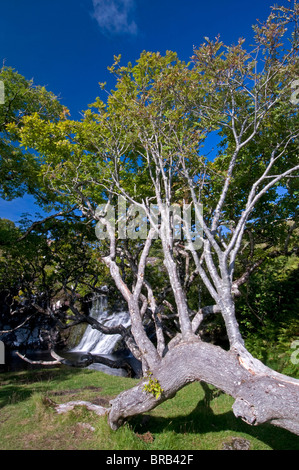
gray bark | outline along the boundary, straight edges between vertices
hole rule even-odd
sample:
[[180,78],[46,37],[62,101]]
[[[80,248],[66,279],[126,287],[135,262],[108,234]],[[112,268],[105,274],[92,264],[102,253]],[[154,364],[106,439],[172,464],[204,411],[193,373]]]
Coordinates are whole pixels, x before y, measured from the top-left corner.
[[177,391],[194,381],[203,381],[214,386],[235,398],[233,409],[234,414],[250,424],[256,425],[268,422],[299,435],[299,411],[298,407],[299,393],[299,381],[277,373],[273,375],[273,371],[263,366],[259,366],[259,361],[253,359],[250,367],[235,351],[224,351],[222,348],[196,340],[188,343],[182,342],[169,351],[160,364],[153,372],[152,377],[158,380],[163,392],[158,399],[144,389],[144,385],[150,380],[145,378],[133,388],[123,392],[111,401],[111,407],[109,411],[108,420],[112,429],[116,429],[127,419],[135,415],[149,411],[168,399],[173,397]]

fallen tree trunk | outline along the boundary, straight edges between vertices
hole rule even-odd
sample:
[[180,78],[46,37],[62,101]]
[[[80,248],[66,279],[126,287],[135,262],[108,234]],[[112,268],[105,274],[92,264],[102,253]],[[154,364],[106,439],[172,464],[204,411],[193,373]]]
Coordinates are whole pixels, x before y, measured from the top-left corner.
[[[233,408],[234,415],[241,418],[249,424],[254,425],[269,423],[288,430],[299,435],[299,380],[294,379],[278,374],[273,375],[271,369],[264,368],[262,374],[251,369],[245,368],[237,353],[230,351],[226,351],[216,346],[199,341],[181,343],[169,351],[158,367],[152,371],[152,376],[144,379],[131,389],[123,392],[110,402],[111,406],[108,417],[109,426],[115,430],[127,419],[135,415],[151,410],[166,400],[173,397],[178,391],[189,383],[196,381],[202,381],[215,386],[236,399]],[[158,398],[147,390],[151,380],[155,380],[162,394]]]
[[[251,425],[256,425],[267,423],[283,428],[299,436],[299,380],[280,374],[265,366],[253,357],[244,348],[244,358],[234,350],[226,351],[217,346],[194,339],[192,342],[181,342],[171,349],[152,372],[150,376],[144,378],[134,387],[121,393],[110,402],[111,407],[104,410],[108,417],[108,423],[113,430],[118,429],[124,421],[134,416],[151,410],[168,399],[173,398],[179,390],[190,383],[197,381],[204,382],[212,385],[233,397],[235,401],[232,408],[235,415]],[[122,360],[113,365],[106,362],[106,357],[87,355],[81,358],[80,365],[84,366],[93,362],[100,362],[113,367],[125,367]],[[53,365],[61,363],[73,365],[52,351],[53,361],[32,361],[17,353],[22,359],[33,364]],[[67,411],[70,406],[86,405],[86,402],[65,403],[62,411]],[[153,394],[149,391],[154,383]]]

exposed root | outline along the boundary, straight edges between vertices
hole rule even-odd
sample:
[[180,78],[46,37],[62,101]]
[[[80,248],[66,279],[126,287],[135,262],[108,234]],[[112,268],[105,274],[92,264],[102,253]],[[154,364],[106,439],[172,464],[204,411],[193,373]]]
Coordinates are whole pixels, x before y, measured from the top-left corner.
[[91,403],[91,402],[79,400],[75,401],[71,401],[63,404],[57,404],[49,398],[45,398],[45,403],[46,403],[55,409],[58,414],[66,413],[72,410],[76,407],[81,406],[85,407],[90,411],[91,411],[95,412],[98,416],[102,416],[106,415],[109,411],[109,408],[106,408],[102,406]]

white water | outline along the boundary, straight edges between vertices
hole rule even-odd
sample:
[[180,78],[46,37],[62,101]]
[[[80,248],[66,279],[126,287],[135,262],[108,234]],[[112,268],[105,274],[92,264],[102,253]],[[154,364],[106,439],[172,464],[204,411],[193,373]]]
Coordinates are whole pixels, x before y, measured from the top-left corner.
[[[88,352],[92,354],[107,355],[111,354],[116,344],[122,336],[118,335],[106,335],[88,325],[82,338],[78,345],[71,352]],[[103,295],[95,299],[92,306],[90,314],[92,318],[96,319],[105,326],[117,326],[121,324],[125,327],[128,327],[130,323],[129,313],[125,311],[114,313],[108,316],[107,303],[107,297]]]

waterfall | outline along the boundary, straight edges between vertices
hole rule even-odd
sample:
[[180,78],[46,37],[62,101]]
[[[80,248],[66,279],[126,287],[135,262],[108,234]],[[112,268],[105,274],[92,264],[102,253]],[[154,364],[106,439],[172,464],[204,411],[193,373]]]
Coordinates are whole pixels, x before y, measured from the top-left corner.
[[[77,346],[71,350],[74,352],[88,352],[92,354],[104,355],[108,355],[112,353],[115,346],[121,337],[119,334],[109,335],[104,334],[88,325],[82,338]],[[93,301],[92,307],[90,312],[90,316],[106,326],[117,326],[121,324],[125,327],[130,326],[130,320],[129,313],[125,311],[116,312],[109,315],[107,307],[108,300],[106,295],[101,295],[96,297]]]

